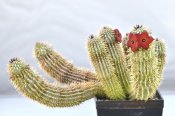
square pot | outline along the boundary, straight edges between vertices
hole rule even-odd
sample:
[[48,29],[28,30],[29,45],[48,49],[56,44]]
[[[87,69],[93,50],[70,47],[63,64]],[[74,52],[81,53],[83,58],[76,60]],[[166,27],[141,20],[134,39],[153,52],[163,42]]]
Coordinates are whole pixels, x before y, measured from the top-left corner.
[[164,101],[158,91],[157,90],[156,96],[153,100],[149,100],[145,102],[146,101],[124,100],[119,101],[103,99],[97,98],[96,103],[97,115],[100,116],[162,116],[164,104]]

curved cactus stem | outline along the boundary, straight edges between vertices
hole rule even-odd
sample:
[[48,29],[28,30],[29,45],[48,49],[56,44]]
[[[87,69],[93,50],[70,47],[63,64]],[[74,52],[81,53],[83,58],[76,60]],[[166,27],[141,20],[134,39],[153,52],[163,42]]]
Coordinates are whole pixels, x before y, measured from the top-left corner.
[[109,97],[111,99],[125,99],[125,94],[119,81],[116,77],[113,65],[110,61],[110,57],[107,52],[104,43],[99,38],[91,36],[88,41],[88,47],[89,55],[91,59],[91,61],[96,71],[97,75],[97,76],[101,82],[105,93],[106,93],[107,97]]
[[110,59],[112,63],[115,70],[115,74],[122,86],[127,96],[130,94],[130,90],[129,73],[127,71],[127,64],[125,58],[126,60],[124,49],[123,51],[123,47],[121,43],[117,41],[115,36],[117,36],[113,29],[112,29],[108,27],[104,27],[100,32],[100,38],[104,43],[106,47],[106,49],[109,54],[111,58],[112,59]]
[[71,63],[69,62],[64,58],[57,52],[51,47],[48,44],[39,42],[35,44],[35,55],[40,65],[48,74],[49,75],[58,81],[62,83],[71,84],[69,83],[80,82],[86,82],[90,81],[97,80],[96,77],[95,73],[92,72],[85,69],[81,69],[76,67]]
[[132,99],[143,100],[148,100],[149,98],[153,98],[160,83],[161,78],[160,78],[157,66],[157,61],[158,63],[157,57],[155,57],[155,41],[153,41],[150,45],[148,49],[146,50],[145,50],[141,48],[136,52],[134,52],[130,51],[130,59],[129,63],[131,63],[131,83],[132,90],[131,93],[132,93],[131,97]]
[[8,70],[11,77],[10,79],[16,88],[18,90],[24,95],[32,99],[41,103],[42,104],[52,107],[68,107],[72,106],[77,105],[84,101],[94,97],[97,93],[101,85],[100,84],[98,81],[93,81],[78,83],[74,83],[64,87],[56,85],[51,84],[47,82],[42,78],[23,61],[18,59],[12,59],[10,62],[9,66],[8,64]]

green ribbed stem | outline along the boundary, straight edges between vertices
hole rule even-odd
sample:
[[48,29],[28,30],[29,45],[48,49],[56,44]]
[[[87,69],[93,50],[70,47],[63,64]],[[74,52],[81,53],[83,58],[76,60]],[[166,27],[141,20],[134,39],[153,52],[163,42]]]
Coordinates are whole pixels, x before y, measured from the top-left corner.
[[165,60],[166,54],[165,43],[160,40],[156,40],[154,44],[155,44],[155,48],[156,56],[158,60],[157,64],[158,63],[157,65],[160,76],[162,75],[163,69],[165,64],[166,58]]
[[132,52],[128,55],[130,55],[130,59],[129,63],[131,63],[131,83],[132,90],[131,93],[132,93],[131,96],[132,99],[143,100],[148,100],[149,98],[153,98],[160,83],[160,79],[161,80],[158,75],[160,75],[159,74],[157,66],[157,59],[155,56],[155,41],[153,41],[150,45],[148,49],[146,50],[145,50],[141,48],[140,47],[139,51],[135,52],[129,51]]
[[40,65],[48,74],[49,75],[58,81],[62,83],[71,84],[69,83],[78,82],[86,82],[90,81],[97,80],[96,77],[95,73],[89,71],[85,69],[82,69],[78,68],[71,63],[69,62],[64,58],[57,52],[51,47],[47,44],[45,43],[41,43],[37,42],[35,46],[35,55],[38,60],[38,61]]
[[58,85],[54,85],[49,83],[45,80],[42,78],[24,62],[20,60],[16,59],[12,59],[11,62],[8,67],[11,78],[10,78],[13,84],[16,88],[18,90],[24,95],[34,100],[51,107],[68,107],[80,104],[80,103],[92,98],[96,95],[101,85],[100,84],[98,81],[85,82],[79,83],[75,83],[68,86],[63,87]]
[[90,36],[92,37],[88,39],[88,47],[89,53],[91,60],[92,63],[96,71],[97,75],[97,76],[101,82],[105,93],[106,93],[107,97],[109,97],[111,99],[125,99],[125,94],[119,81],[118,78],[116,78],[114,67],[112,65],[110,61],[110,57],[106,50],[104,43],[99,38]]
[[104,27],[101,31],[100,33],[100,37],[104,43],[106,47],[106,49],[110,56],[109,55],[112,65],[113,63],[113,66],[115,70],[116,79],[117,77],[118,79],[120,84],[122,85],[123,89],[127,95],[127,97],[130,93],[130,88],[129,77],[129,73],[127,71],[127,64],[125,59],[126,59],[123,48],[121,43],[117,42],[116,38],[114,37],[116,36],[114,32],[114,30],[112,30],[112,29],[108,27]]

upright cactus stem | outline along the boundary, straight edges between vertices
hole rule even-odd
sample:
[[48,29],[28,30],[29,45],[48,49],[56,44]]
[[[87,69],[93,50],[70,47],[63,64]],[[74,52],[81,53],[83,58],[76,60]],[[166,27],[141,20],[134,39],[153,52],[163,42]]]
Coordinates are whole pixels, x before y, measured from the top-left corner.
[[96,77],[95,73],[91,72],[90,71],[85,69],[81,69],[76,67],[71,63],[69,62],[64,58],[50,46],[48,44],[40,42],[37,42],[35,46],[35,55],[40,65],[43,69],[44,70],[52,77],[58,81],[62,83],[68,84],[73,83],[86,82],[90,81],[97,80]]
[[154,96],[158,86],[157,85],[159,82],[157,77],[158,77],[157,65],[156,56],[155,58],[154,44],[151,44],[148,50],[143,50],[142,48],[137,51],[137,53],[132,53],[130,54],[131,62],[131,75],[132,97],[134,97],[136,99],[142,100],[146,100],[153,97]]
[[106,50],[106,46],[103,41],[99,38],[97,37],[91,36],[88,41],[88,47],[89,53],[91,60],[92,63],[94,67],[97,74],[97,76],[101,82],[105,93],[106,93],[107,97],[109,97],[111,99],[125,99],[125,94],[122,88],[122,86],[118,78],[116,78],[115,70],[112,63],[110,59],[111,59],[110,56]]
[[118,78],[120,84],[121,84],[124,91],[127,96],[130,94],[130,89],[129,76],[129,72],[127,72],[127,64],[125,60],[126,59],[125,56],[124,51],[122,47],[121,40],[122,37],[118,29],[113,30],[113,29],[109,27],[105,27],[103,28],[102,28],[99,35],[100,35],[100,38],[104,43],[106,47],[106,51],[109,53],[110,61],[113,65],[115,72],[116,78]]
[[101,86],[99,82],[95,81],[78,83],[71,84],[65,87],[62,87],[58,85],[54,85],[49,83],[38,75],[35,71],[30,68],[25,62],[18,59],[12,59],[10,62],[9,66],[8,64],[9,73],[11,78],[10,78],[13,84],[16,88],[18,90],[24,95],[34,100],[51,107],[68,107],[72,106],[77,105],[84,101],[94,97],[97,93],[100,87]]
[[160,83],[161,79],[162,70],[164,65],[165,57],[165,53],[164,44],[158,41],[153,39],[153,38],[145,28],[141,26],[137,26],[133,31],[131,31],[128,37],[129,38],[128,41],[127,45],[132,49],[130,49],[129,58],[130,56],[128,63],[130,64],[131,68],[131,74],[130,72],[131,80],[131,87],[132,89],[131,94],[132,92],[131,97],[132,99],[143,100],[148,100],[149,98],[153,98]]
[[158,70],[160,75],[162,75],[163,69],[165,64],[166,58],[165,60],[166,54],[166,50],[165,43],[158,39],[156,39],[155,44],[155,51],[156,55],[155,55],[158,61],[157,64]]

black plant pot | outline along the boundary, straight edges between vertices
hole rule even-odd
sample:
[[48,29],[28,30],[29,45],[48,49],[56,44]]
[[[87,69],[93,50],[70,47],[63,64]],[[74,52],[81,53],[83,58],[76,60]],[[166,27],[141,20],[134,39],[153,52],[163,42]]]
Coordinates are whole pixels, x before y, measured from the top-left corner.
[[164,104],[164,101],[159,93],[157,91],[155,99],[146,101],[139,101],[123,100],[121,101],[109,100],[97,98],[96,103],[97,112],[98,116],[162,116]]

